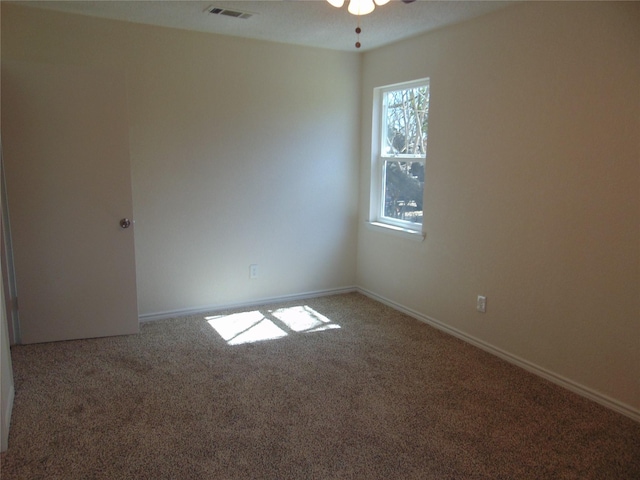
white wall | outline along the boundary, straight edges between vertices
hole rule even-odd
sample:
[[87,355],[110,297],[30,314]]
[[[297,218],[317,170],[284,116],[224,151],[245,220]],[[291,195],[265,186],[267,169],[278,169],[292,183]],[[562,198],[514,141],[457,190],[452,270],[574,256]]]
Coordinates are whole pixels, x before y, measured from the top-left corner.
[[[360,227],[357,284],[382,297],[551,373],[640,416],[640,89],[640,5],[636,3],[570,2],[534,2],[519,4],[480,18],[364,54],[363,68],[363,107]],[[424,223],[427,237],[423,244],[364,229],[369,194],[372,88],[424,77],[431,78],[431,103],[426,174]],[[487,314],[474,311],[478,293],[488,296]]]
[[[64,14],[3,4],[2,57],[39,62],[100,66],[126,70],[128,77],[130,135],[139,309],[142,316],[171,311],[253,301],[266,298],[354,286],[357,208],[360,56],[353,54],[248,40]],[[249,264],[259,264],[259,279],[249,280]]]
[[[139,28],[131,39],[144,61],[135,70],[136,80],[131,87],[133,187],[141,310],[145,312],[240,301],[354,285],[355,272],[358,159],[359,57],[313,49],[223,38],[196,37],[176,31],[163,32],[163,42],[159,42],[154,29]],[[259,279],[249,280],[249,264],[259,264]]]

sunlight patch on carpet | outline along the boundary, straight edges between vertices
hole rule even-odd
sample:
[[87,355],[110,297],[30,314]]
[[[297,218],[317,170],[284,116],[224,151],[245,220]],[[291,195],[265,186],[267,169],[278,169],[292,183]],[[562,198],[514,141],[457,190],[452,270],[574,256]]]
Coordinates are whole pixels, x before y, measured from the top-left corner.
[[230,345],[236,345],[261,341],[278,339],[294,333],[309,333],[342,328],[338,325],[308,306],[305,305],[264,311],[258,310],[227,315],[209,316],[204,318],[214,330]]

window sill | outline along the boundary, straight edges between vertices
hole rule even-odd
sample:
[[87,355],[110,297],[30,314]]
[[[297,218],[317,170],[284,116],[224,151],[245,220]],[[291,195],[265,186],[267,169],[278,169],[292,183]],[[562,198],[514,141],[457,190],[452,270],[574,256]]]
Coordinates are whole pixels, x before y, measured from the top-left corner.
[[415,241],[421,242],[425,240],[426,234],[421,231],[413,230],[382,223],[378,222],[370,222],[368,221],[364,223],[368,229],[372,231],[380,232],[389,234],[404,238]]

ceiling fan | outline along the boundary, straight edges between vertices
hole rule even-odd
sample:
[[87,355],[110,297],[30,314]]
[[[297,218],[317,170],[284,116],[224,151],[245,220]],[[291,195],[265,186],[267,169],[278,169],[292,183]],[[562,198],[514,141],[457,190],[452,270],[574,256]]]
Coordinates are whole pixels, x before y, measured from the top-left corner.
[[[358,36],[358,40],[355,44],[356,48],[360,48],[361,44],[359,41],[359,35],[362,31],[359,22],[359,16],[366,15],[374,11],[376,5],[381,6],[387,4],[391,0],[349,0],[348,12],[354,15],[358,16],[358,24],[355,31]],[[344,4],[346,0],[327,0],[328,3],[337,8],[341,8]],[[417,0],[400,0],[404,3],[407,4],[415,2]]]
[[[372,12],[375,8],[376,5],[381,6],[387,4],[391,0],[350,0],[349,2],[348,11],[355,15],[365,15]],[[345,4],[345,0],[326,0],[335,7],[340,8]],[[400,0],[406,4],[412,3],[416,0]]]

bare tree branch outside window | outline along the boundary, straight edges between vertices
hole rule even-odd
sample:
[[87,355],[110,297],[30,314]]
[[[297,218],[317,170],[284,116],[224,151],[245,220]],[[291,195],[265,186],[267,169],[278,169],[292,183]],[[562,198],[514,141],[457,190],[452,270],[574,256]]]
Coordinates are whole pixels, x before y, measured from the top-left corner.
[[391,218],[414,223],[422,223],[424,180],[424,162],[426,157],[429,102],[429,86],[425,85],[420,87],[384,92],[383,158],[384,156],[384,216]]

